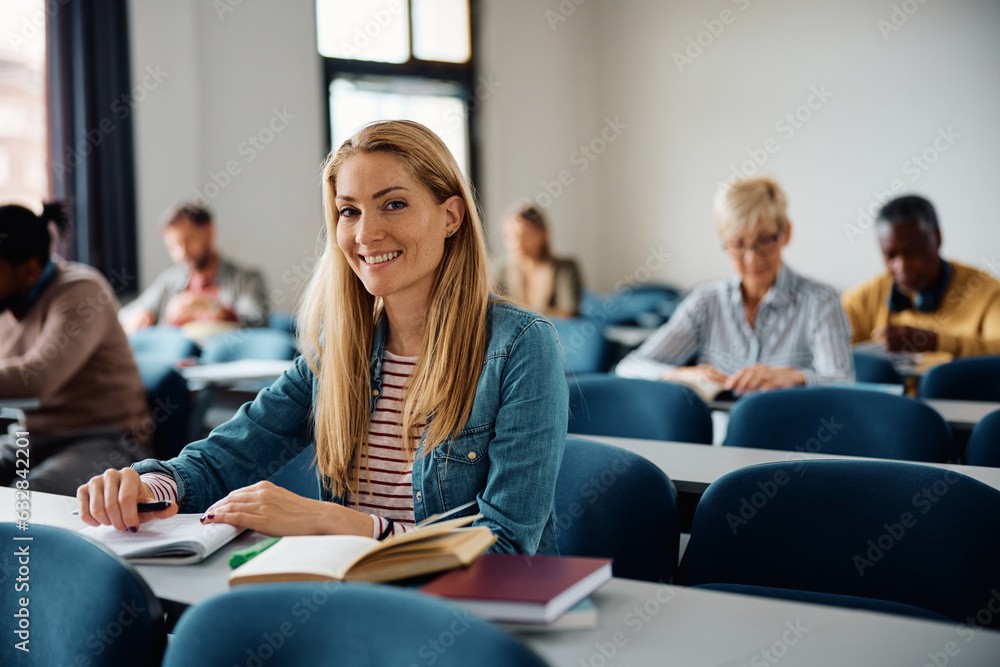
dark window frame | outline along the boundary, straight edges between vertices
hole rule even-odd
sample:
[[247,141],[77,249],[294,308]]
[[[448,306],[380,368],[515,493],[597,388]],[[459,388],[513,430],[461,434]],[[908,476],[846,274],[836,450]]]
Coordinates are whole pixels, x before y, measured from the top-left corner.
[[476,74],[478,70],[477,63],[478,21],[477,0],[467,0],[469,15],[470,59],[464,63],[422,60],[413,57],[413,39],[412,0],[406,0],[408,11],[409,45],[410,53],[407,61],[400,63],[392,63],[341,58],[319,55],[322,61],[323,83],[324,132],[328,152],[333,149],[330,97],[330,87],[335,79],[345,76],[368,76],[401,77],[423,80],[434,80],[455,84],[461,88],[466,110],[466,125],[469,166],[469,179],[475,187],[478,182],[479,169],[478,112],[479,103],[475,95]]

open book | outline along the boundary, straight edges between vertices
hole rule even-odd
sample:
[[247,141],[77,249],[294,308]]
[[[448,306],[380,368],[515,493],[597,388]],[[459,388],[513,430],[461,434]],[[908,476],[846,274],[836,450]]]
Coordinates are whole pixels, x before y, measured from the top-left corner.
[[141,524],[137,533],[120,531],[111,526],[88,527],[82,530],[81,534],[101,543],[120,556],[150,564],[187,564],[201,561],[237,536],[244,529],[225,524],[200,524],[199,514],[178,514],[168,518],[152,520]]
[[373,538],[349,535],[283,537],[279,542],[251,560],[233,570],[229,578],[230,585],[278,581],[307,581],[344,580],[374,582],[391,581],[445,570],[472,563],[496,540],[487,526],[464,527],[478,517],[471,516],[434,523],[379,542]]

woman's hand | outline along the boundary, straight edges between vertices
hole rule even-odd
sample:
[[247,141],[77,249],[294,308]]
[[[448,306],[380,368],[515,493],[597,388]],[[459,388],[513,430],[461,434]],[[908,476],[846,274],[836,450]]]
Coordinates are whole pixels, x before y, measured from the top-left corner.
[[373,523],[371,516],[336,504],[305,498],[266,480],[250,486],[235,490],[211,506],[202,517],[202,523],[224,523],[252,530],[272,536],[335,534],[372,535]]
[[719,384],[725,384],[730,377],[710,364],[699,364],[699,365],[688,367],[681,367],[665,372],[661,379],[669,381],[672,380],[686,380],[694,382],[711,382]]
[[157,512],[139,514],[137,510],[137,503],[155,501],[156,498],[148,486],[140,482],[139,473],[130,467],[118,470],[108,469],[102,475],[96,476],[77,489],[77,496],[80,518],[90,526],[113,525],[116,529],[136,532],[140,523],[156,518],[166,518],[178,512],[177,504],[173,503],[168,509]]
[[756,364],[735,373],[724,382],[725,389],[740,393],[788,387],[805,384],[806,380],[804,375],[799,370],[792,368],[775,368],[760,364]]

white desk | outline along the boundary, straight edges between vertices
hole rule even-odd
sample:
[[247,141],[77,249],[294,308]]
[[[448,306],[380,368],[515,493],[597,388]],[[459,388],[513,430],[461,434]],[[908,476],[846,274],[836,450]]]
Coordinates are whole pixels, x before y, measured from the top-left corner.
[[[732,447],[718,447],[708,445],[614,437],[570,434],[576,437],[605,443],[631,451],[642,456],[664,471],[674,483],[678,492],[700,494],[714,481],[725,474],[744,467],[770,462],[826,459],[865,460],[882,460],[866,457],[840,456],[802,452]],[[946,464],[910,462],[920,465],[934,466],[963,473],[1000,490],[1000,468]]]
[[225,387],[247,381],[274,381],[294,365],[294,361],[288,360],[276,360],[244,359],[238,361],[191,366],[180,369],[181,374],[192,384],[200,384],[204,386]]
[[[553,665],[570,667],[591,666],[622,667],[660,665],[768,665],[766,650],[784,666],[903,665],[921,666],[930,661],[929,656],[952,650],[948,665],[955,667],[995,666],[1000,655],[1000,632],[982,631],[958,633],[959,624],[931,622],[860,611],[766,599],[626,580],[616,579],[601,588],[593,597],[599,613],[598,628],[557,633],[521,634],[517,637]],[[137,570],[160,598],[183,604],[194,604],[227,590],[228,555],[259,538],[256,534],[245,534],[201,564],[185,566],[137,566]],[[32,495],[32,522],[77,530],[83,527],[82,521],[68,513],[76,506],[74,498],[37,493]],[[0,521],[13,519],[14,489],[0,488]]]

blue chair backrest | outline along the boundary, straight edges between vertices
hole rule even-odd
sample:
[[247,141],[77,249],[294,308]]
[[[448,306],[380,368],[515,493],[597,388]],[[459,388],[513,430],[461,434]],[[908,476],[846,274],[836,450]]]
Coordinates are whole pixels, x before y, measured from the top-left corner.
[[157,459],[167,459],[176,456],[191,439],[190,429],[191,411],[187,381],[171,364],[164,361],[158,356],[135,355],[141,381],[147,393],[148,406],[150,411],[154,454]]
[[730,413],[725,445],[743,447],[932,462],[947,462],[952,449],[951,430],[942,416],[930,407],[913,398],[844,387],[802,387],[757,393],[739,398]]
[[969,465],[1000,467],[1000,409],[989,414],[977,423],[972,432],[967,445],[965,463]]
[[637,454],[605,444],[568,437],[556,485],[555,498],[556,528],[559,550],[562,555],[570,555],[612,558],[614,577],[666,582],[673,576],[677,562],[679,536],[675,490],[670,480],[658,467]]
[[960,359],[933,367],[921,377],[918,390],[920,398],[984,401],[1000,401],[1000,356],[980,356]]
[[581,314],[603,324],[646,324],[641,321],[645,315],[656,315],[659,319],[655,322],[651,322],[654,326],[667,317],[680,301],[680,292],[671,286],[661,285],[637,285],[603,295],[589,294],[581,302]]
[[603,335],[601,326],[587,318],[549,318],[555,329],[565,356],[565,373],[581,373],[604,372],[608,370],[612,362],[613,346]]
[[284,312],[270,312],[268,319],[268,327],[290,333],[294,336],[297,331],[297,326],[295,317],[292,313]]
[[[542,659],[494,626],[447,602],[414,591],[389,586],[349,583],[283,583],[241,586],[188,609],[179,619],[163,662],[163,667],[189,667],[193,665],[394,665],[433,664],[439,667],[476,666],[489,667],[544,667]],[[430,641],[448,635],[447,643]]]
[[274,472],[268,479],[273,483],[306,498],[321,499],[320,488],[320,480],[317,468],[314,461],[315,455],[315,444],[309,446]]
[[568,429],[570,433],[665,440],[712,444],[712,423],[710,411],[702,399],[689,388],[673,383],[627,378],[606,374],[593,374],[568,378],[570,393],[570,412]]
[[[690,562],[689,584],[738,584],[885,600],[929,610],[960,622],[984,609],[1000,587],[1000,491],[971,478],[939,467],[889,461],[813,460],[762,464],[741,469],[718,478],[704,493],[695,512],[686,557]],[[990,614],[991,620],[979,622],[1000,628],[1000,614]]]
[[246,328],[213,336],[204,342],[201,358],[202,364],[228,362],[244,359],[262,359],[289,360],[294,359],[297,353],[295,339],[289,332],[267,328]]
[[[3,563],[14,564],[17,558],[11,554],[20,548],[27,549],[30,569],[29,588],[15,594],[15,575],[19,566],[12,565],[2,578],[6,635],[0,646],[0,665],[72,665],[85,664],[95,667],[130,665],[149,667],[158,666],[167,639],[161,604],[146,584],[128,564],[97,544],[70,531],[33,522],[27,531],[16,530],[14,523],[0,523],[0,538],[4,545]],[[17,617],[20,608],[17,599],[28,598],[26,625]],[[28,654],[20,650],[15,645],[27,638]],[[26,635],[18,636],[19,625],[28,627]],[[31,541],[13,541],[18,537],[32,537]]]
[[129,342],[134,354],[149,357],[157,356],[170,363],[175,363],[179,360],[199,356],[200,348],[194,341],[186,337],[177,327],[161,326],[153,326],[138,330],[128,335]]
[[856,378],[858,382],[886,384],[903,384],[903,378],[887,358],[880,356],[855,350],[853,354],[853,358]]

